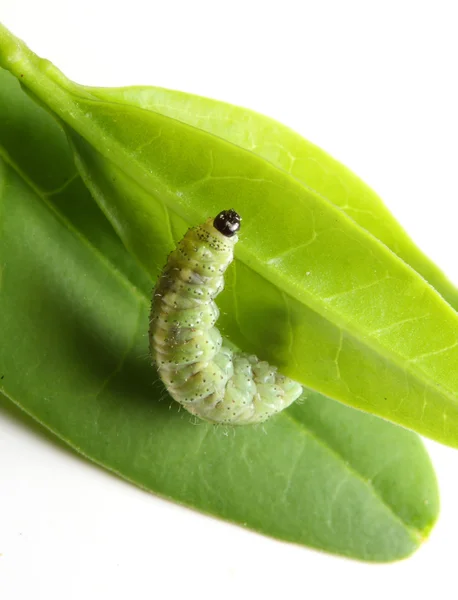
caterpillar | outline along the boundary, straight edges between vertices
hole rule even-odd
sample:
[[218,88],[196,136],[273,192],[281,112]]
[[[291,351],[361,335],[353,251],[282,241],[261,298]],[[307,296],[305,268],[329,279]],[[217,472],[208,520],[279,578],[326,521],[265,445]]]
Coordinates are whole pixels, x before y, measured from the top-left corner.
[[276,368],[252,355],[234,351],[226,345],[215,324],[220,314],[214,300],[224,287],[224,274],[233,259],[241,218],[233,209],[223,211],[199,226],[189,229],[174,251],[170,254],[153,292],[149,334],[150,351],[161,378],[171,396],[191,413],[206,421],[236,425],[260,423],[287,407],[303,393],[300,384],[278,373]]

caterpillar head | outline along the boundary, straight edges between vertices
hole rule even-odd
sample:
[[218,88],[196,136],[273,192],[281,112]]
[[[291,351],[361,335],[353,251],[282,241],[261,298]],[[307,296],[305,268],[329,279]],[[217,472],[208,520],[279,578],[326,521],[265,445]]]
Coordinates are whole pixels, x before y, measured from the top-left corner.
[[216,217],[213,222],[213,227],[223,235],[226,237],[233,237],[237,232],[240,228],[241,222],[241,218],[237,212],[232,209],[221,211]]

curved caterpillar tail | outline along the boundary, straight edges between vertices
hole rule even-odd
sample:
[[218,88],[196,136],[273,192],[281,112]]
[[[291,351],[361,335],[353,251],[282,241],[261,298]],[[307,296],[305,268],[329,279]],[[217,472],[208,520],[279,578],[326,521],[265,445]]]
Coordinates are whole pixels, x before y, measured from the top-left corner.
[[153,295],[149,334],[151,354],[162,380],[171,396],[192,414],[212,423],[241,424],[260,423],[287,407],[301,395],[303,389],[299,384],[278,373],[276,368],[252,355],[234,352],[226,346],[219,331],[215,326],[219,312],[214,300],[224,287],[224,273],[232,261],[241,218],[234,210],[227,210],[208,220],[202,225],[188,230],[185,236],[171,254],[154,290]]

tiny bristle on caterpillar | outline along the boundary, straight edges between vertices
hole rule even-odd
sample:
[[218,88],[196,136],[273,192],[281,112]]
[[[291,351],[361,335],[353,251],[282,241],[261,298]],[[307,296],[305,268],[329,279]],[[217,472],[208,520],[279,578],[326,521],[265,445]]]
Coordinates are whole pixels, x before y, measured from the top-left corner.
[[214,300],[224,287],[224,274],[233,259],[241,218],[233,209],[223,211],[199,226],[189,229],[174,251],[170,255],[153,292],[149,336],[152,359],[169,394],[192,414],[206,421],[236,425],[260,423],[287,407],[301,395],[302,388],[300,384],[278,373],[277,369],[253,355],[235,352],[227,346],[215,325],[219,312]]

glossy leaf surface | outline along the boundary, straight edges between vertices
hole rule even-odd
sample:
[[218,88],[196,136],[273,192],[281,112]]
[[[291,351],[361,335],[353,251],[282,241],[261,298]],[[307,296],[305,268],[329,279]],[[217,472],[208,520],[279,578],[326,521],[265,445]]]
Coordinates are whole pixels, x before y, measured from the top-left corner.
[[174,500],[275,537],[366,560],[388,561],[400,558],[415,550],[431,529],[438,512],[437,488],[431,465],[419,438],[410,432],[311,392],[307,399],[262,427],[239,428],[231,431],[201,423],[196,425],[174,404],[170,404],[149,363],[146,334],[151,283],[123,247],[76,174],[63,133],[50,116],[23,94],[14,78],[0,70],[0,256],[3,269],[0,299],[0,325],[3,343],[0,349],[0,388],[7,397],[81,453],[140,486]]
[[99,99],[129,104],[163,114],[218,136],[267,160],[277,167],[286,171],[338,207],[365,229],[381,241],[425,278],[456,310],[458,306],[458,290],[437,267],[411,240],[374,191],[346,167],[315,145],[303,138],[293,130],[272,119],[248,109],[188,93],[161,88],[136,86],[124,88],[81,88]]
[[[243,237],[238,246],[231,280],[221,299],[224,333],[243,349],[255,352],[313,390],[414,429],[444,443],[458,446],[458,315],[423,278],[371,234],[326,199],[274,164],[221,138],[158,113],[125,104],[97,99],[90,91],[70,83],[55,67],[37,57],[4,30],[0,40],[1,60],[41,102],[66,123],[84,179],[129,250],[135,254],[149,273],[156,274],[166,255],[189,224],[196,224],[230,204],[244,216]],[[264,323],[276,323],[267,329]]]

